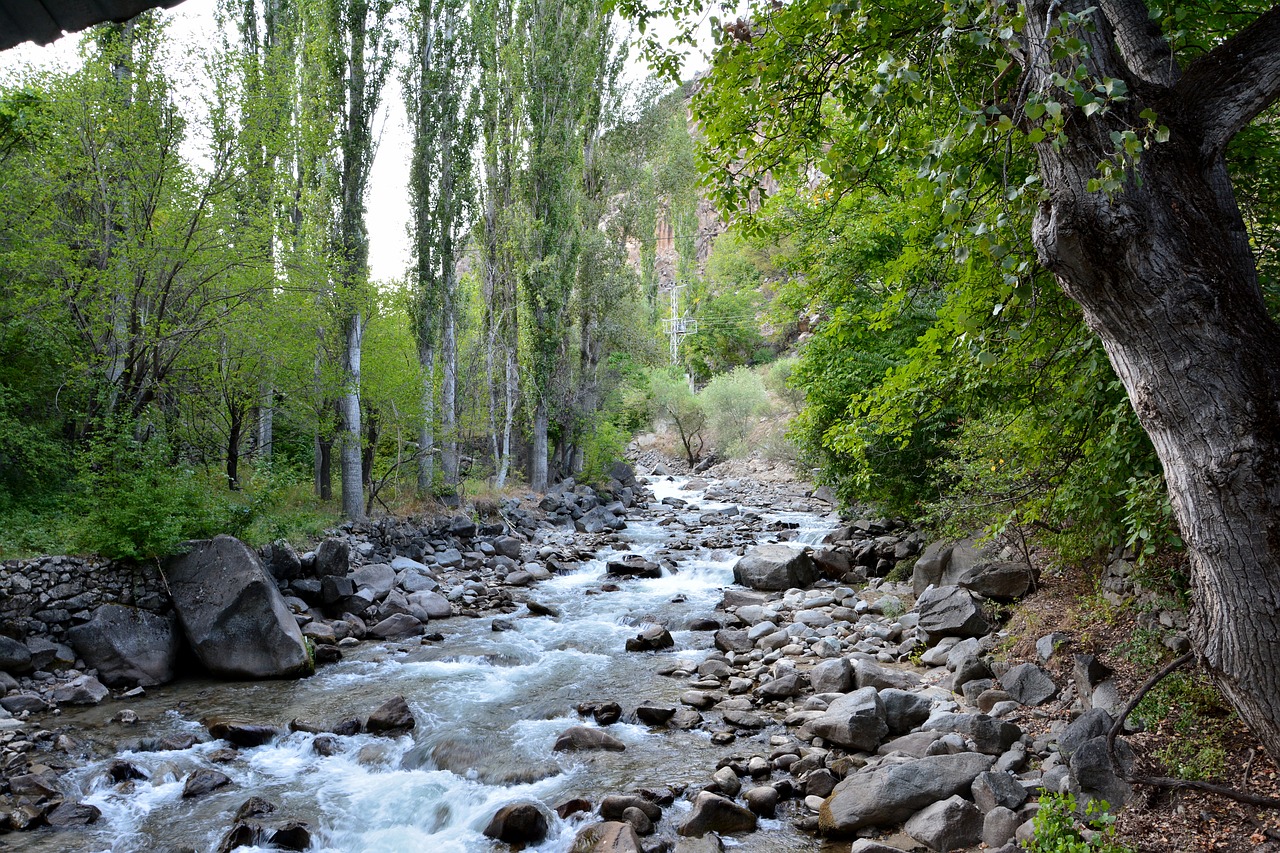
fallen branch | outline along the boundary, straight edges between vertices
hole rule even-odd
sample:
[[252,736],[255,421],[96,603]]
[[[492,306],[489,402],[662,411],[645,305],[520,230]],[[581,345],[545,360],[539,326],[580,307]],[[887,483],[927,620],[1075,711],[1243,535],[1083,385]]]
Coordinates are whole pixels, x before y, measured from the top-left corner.
[[1187,653],[1176,659],[1149,678],[1121,710],[1107,736],[1108,755],[1113,765],[1128,782],[1170,790],[1180,790],[1191,789],[1221,796],[1249,805],[1271,809],[1280,809],[1280,799],[1246,793],[1226,786],[1205,782],[1166,777],[1138,776],[1126,772],[1115,754],[1115,741],[1130,714],[1155,686],[1174,672],[1194,660],[1194,653]]

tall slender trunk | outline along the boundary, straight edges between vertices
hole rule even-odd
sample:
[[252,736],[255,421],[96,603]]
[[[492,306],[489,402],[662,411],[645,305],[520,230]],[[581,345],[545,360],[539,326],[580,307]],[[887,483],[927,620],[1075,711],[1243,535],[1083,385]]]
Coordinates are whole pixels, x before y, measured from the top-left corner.
[[341,471],[342,505],[344,514],[353,521],[365,518],[363,492],[360,393],[363,326],[361,311],[355,310],[345,322],[344,387],[342,396]]
[[332,456],[333,438],[317,433],[315,440],[315,461],[314,466],[315,490],[318,497],[323,501],[328,501],[332,499]]
[[[455,277],[452,270],[446,269],[443,275],[443,326],[441,343],[442,369],[441,396],[442,466],[445,483],[449,486],[457,486],[459,479],[457,389],[456,290]],[[450,252],[445,254],[446,259],[450,257]]]
[[419,430],[419,459],[417,479],[418,490],[424,494],[430,492],[434,486],[435,470],[435,377],[437,357],[435,347],[428,343],[419,347],[419,360],[422,367],[423,383],[421,394],[423,416]]
[[547,402],[544,397],[539,397],[535,409],[533,428],[533,438],[530,462],[530,485],[533,490],[539,492],[546,492],[548,485],[548,423],[549,419]]
[[256,425],[256,449],[259,459],[263,461],[270,461],[272,454],[273,446],[274,390],[270,383],[265,382],[260,385],[258,413]]
[[505,407],[502,434],[502,459],[495,485],[500,489],[504,487],[509,474],[512,455],[512,436],[519,393],[519,380],[517,354],[514,346],[507,346],[505,353],[506,368],[505,373]]
[[226,473],[229,487],[233,490],[238,490],[240,486],[238,471],[238,466],[240,455],[240,447],[243,429],[244,413],[240,407],[232,405],[229,412],[229,425],[226,452]]

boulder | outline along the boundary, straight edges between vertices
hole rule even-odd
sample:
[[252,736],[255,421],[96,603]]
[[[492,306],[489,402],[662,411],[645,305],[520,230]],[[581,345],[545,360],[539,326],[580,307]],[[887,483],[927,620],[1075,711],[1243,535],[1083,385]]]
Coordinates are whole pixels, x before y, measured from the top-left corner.
[[497,811],[483,832],[484,836],[510,844],[537,844],[546,838],[549,824],[546,817],[535,803],[528,802],[505,805]]
[[807,588],[820,577],[811,558],[806,552],[779,543],[760,545],[753,548],[734,565],[734,582],[756,590],[781,591],[792,588]]
[[379,639],[388,640],[403,639],[408,637],[421,635],[425,629],[424,624],[416,617],[406,614],[394,614],[378,622],[369,628],[370,635]]
[[57,687],[53,690],[51,697],[55,703],[71,705],[96,705],[100,703],[110,695],[110,691],[97,679],[88,675],[83,675]]
[[1015,810],[1021,807],[1026,801],[1028,795],[1025,787],[1016,779],[1008,773],[996,771],[988,771],[978,776],[973,783],[972,792],[975,805],[984,813],[988,813],[999,807]]
[[6,636],[0,635],[0,670],[11,673],[20,674],[30,671],[32,662],[30,651],[25,644]]
[[356,570],[349,576],[356,589],[366,589],[373,593],[374,600],[381,600],[391,591],[395,584],[396,576],[395,570],[389,565],[380,563],[363,566]]
[[972,753],[930,756],[897,764],[887,764],[846,777],[822,804],[819,813],[819,830],[826,835],[848,835],[863,827],[894,824],[904,821],[921,808],[967,790],[978,775],[990,769],[995,759],[990,756]]
[[266,547],[263,552],[263,561],[270,574],[278,581],[290,581],[301,576],[302,572],[302,563],[296,551],[287,541],[279,540]]
[[891,733],[896,735],[905,734],[924,722],[928,717],[932,708],[932,703],[930,699],[920,694],[894,688],[888,688],[878,691],[885,710],[885,720]]
[[918,598],[916,608],[919,615],[919,628],[933,638],[949,636],[968,637],[981,637],[989,631],[990,627],[978,602],[970,592],[957,586],[942,586],[926,591]]
[[210,769],[200,769],[193,772],[186,778],[181,797],[187,799],[202,796],[230,784],[232,780],[226,774]]
[[809,682],[815,694],[830,693],[845,693],[853,689],[854,683],[853,668],[848,659],[842,657],[823,661],[815,665],[809,672]]
[[973,804],[956,794],[943,801],[927,806],[909,819],[904,826],[906,833],[932,850],[942,853],[960,848],[967,848],[978,844],[982,839],[983,815]]
[[674,647],[674,640],[668,629],[659,624],[650,623],[644,625],[639,636],[626,640],[625,647],[627,652],[644,651],[654,651]]
[[416,724],[416,719],[403,696],[395,696],[385,702],[370,714],[365,724],[365,730],[371,733],[402,733],[414,728]]
[[174,606],[189,642],[202,664],[212,673],[233,678],[261,678],[299,676],[311,672],[312,664],[303,635],[271,578],[265,572],[256,554],[241,542],[227,535],[200,542],[187,554],[168,560],[166,575]]
[[573,726],[559,735],[553,747],[553,751],[623,751],[627,748],[622,741],[600,729],[583,726]]
[[411,609],[420,610],[431,619],[441,619],[450,617],[452,613],[452,607],[449,601],[442,595],[433,591],[422,590],[410,593],[407,597],[407,601]]
[[317,549],[314,560],[314,575],[318,577],[333,576],[343,577],[348,574],[350,567],[350,558],[349,545],[345,540],[331,537],[324,540]]
[[972,537],[955,543],[936,542],[926,547],[913,568],[913,587],[915,595],[919,597],[929,585],[940,586],[956,585],[979,566],[997,560],[999,549],[994,543],[978,544],[978,537]]
[[46,815],[46,820],[50,826],[56,829],[74,826],[86,826],[96,823],[101,816],[100,809],[90,804],[75,802],[63,802]]
[[985,597],[1003,601],[1012,601],[1026,595],[1036,580],[1031,566],[1024,562],[1010,562],[1002,561],[982,564],[977,566],[958,581],[958,585]]
[[677,832],[680,836],[696,837],[711,833],[728,834],[752,832],[757,828],[758,820],[754,813],[726,798],[704,790],[694,800],[693,807],[687,819],[678,827]]
[[1057,694],[1057,687],[1049,673],[1035,664],[1025,663],[1012,667],[1000,680],[1001,686],[1014,700],[1024,705],[1033,706],[1042,704]]
[[825,712],[805,725],[805,729],[832,744],[855,751],[874,751],[889,731],[885,716],[885,707],[876,689],[872,687],[866,687],[840,697],[831,702]]
[[175,679],[182,640],[174,617],[163,617],[145,610],[108,603],[97,608],[89,622],[70,629],[68,637],[75,651],[88,667],[98,670],[98,678],[109,687],[157,686]]
[[[1132,798],[1133,790],[1111,759],[1108,750],[1106,737],[1099,736],[1086,741],[1078,746],[1071,755],[1069,766],[1073,792],[1086,798],[1105,801],[1113,811],[1122,807]],[[1126,766],[1132,763],[1132,751],[1122,738],[1116,741],[1117,755]]]
[[642,843],[634,827],[630,823],[623,821],[611,821],[588,826],[581,830],[575,838],[571,849],[580,853],[643,853]]
[[222,720],[211,722],[208,726],[208,731],[213,738],[226,741],[239,747],[250,748],[266,744],[276,737],[281,731],[275,727],[257,724],[244,723],[233,721]]
[[1092,739],[1106,736],[1114,724],[1112,716],[1103,709],[1093,709],[1086,712],[1070,723],[1059,736],[1058,742],[1060,754],[1069,758],[1079,746]]

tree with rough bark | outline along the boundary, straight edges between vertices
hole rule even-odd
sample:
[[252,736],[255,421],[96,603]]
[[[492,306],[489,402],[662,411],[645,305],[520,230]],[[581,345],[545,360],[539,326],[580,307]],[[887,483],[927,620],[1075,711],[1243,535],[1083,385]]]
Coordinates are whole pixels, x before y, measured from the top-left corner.
[[[740,209],[749,204],[764,174],[811,166],[835,187],[851,186],[886,156],[915,161],[922,186],[939,201],[944,227],[936,239],[963,261],[973,252],[997,258],[1012,296],[1039,265],[1051,273],[1100,339],[1163,466],[1172,506],[1190,557],[1194,647],[1201,663],[1276,759],[1280,759],[1280,609],[1280,538],[1275,535],[1280,501],[1280,360],[1280,330],[1266,309],[1253,254],[1225,158],[1232,140],[1280,98],[1280,7],[1249,3],[1226,11],[1215,5],[1170,7],[1136,0],[1105,0],[1095,6],[1076,0],[1032,0],[1017,6],[979,3],[862,6],[808,2],[755,8],[751,18],[719,22],[716,65],[695,110],[710,143],[721,203]],[[985,219],[969,189],[976,170],[1015,175],[1025,166],[1025,176],[1002,187],[1006,205]],[[830,146],[838,122],[861,129],[855,141]],[[930,134],[906,133],[909,121],[926,121]],[[655,42],[649,51],[669,68],[674,61]],[[656,11],[634,3],[632,13],[645,18]],[[691,6],[679,2],[665,9],[684,14]],[[1008,226],[1030,221],[1030,228],[1014,234]]]

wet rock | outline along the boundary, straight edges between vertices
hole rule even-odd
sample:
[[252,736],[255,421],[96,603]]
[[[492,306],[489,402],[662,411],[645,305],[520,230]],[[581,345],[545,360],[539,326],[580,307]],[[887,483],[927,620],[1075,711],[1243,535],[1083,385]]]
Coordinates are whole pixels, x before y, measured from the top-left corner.
[[271,726],[230,721],[218,720],[210,723],[207,728],[211,736],[216,739],[224,740],[238,747],[249,748],[260,746],[269,742],[279,734],[279,730]]
[[580,715],[593,717],[599,725],[606,726],[614,724],[621,718],[622,712],[621,707],[618,703],[610,701],[590,702],[579,703],[576,710]]
[[548,833],[548,821],[538,806],[530,802],[522,802],[504,806],[497,811],[482,833],[487,837],[511,844],[535,844],[542,841]]
[[932,638],[949,636],[968,637],[980,637],[988,633],[990,627],[978,602],[970,592],[957,586],[944,586],[925,591],[917,600],[916,608],[919,614],[919,627]]
[[646,702],[636,708],[635,714],[638,720],[643,723],[654,726],[665,725],[672,717],[676,713],[677,709],[675,705]]
[[257,796],[251,796],[241,804],[235,815],[235,821],[241,821],[266,816],[276,812],[277,806],[264,798]]
[[107,604],[97,608],[89,622],[69,630],[68,637],[76,652],[88,666],[98,671],[98,678],[109,687],[141,686],[146,687],[164,684],[174,680],[182,639],[174,617],[164,617],[138,608]]
[[266,832],[269,844],[274,848],[286,850],[303,851],[311,847],[312,839],[308,824],[302,821],[292,820],[270,828]]
[[643,811],[634,807],[630,807],[624,810],[622,817],[624,821],[632,825],[638,835],[645,836],[652,834],[654,830],[654,824]]
[[99,704],[110,695],[110,691],[94,677],[87,675],[83,675],[54,689],[51,695],[52,700],[58,704],[79,705],[95,705]]
[[662,811],[657,804],[637,794],[615,794],[607,796],[601,801],[598,812],[605,821],[613,821],[624,820],[624,813],[629,810],[634,809],[644,814],[652,823],[661,819]]
[[581,798],[574,798],[557,805],[554,809],[556,813],[562,820],[567,820],[571,815],[592,811],[592,806],[589,800]]
[[579,832],[574,841],[572,848],[576,853],[644,853],[641,841],[633,826],[625,821],[610,821],[586,827]]
[[720,838],[714,833],[708,833],[702,836],[679,838],[676,843],[674,853],[724,853],[725,847]]
[[741,782],[732,767],[725,766],[719,769],[712,775],[712,781],[722,794],[731,799],[736,797],[740,793],[742,786]]
[[650,578],[660,578],[662,574],[661,567],[638,554],[628,554],[606,561],[606,573],[615,577]]
[[664,626],[655,623],[651,623],[644,626],[638,636],[627,640],[625,646],[627,652],[654,651],[674,647],[674,640],[670,633]]
[[795,587],[808,588],[818,579],[818,572],[808,554],[783,544],[757,545],[734,565],[734,581],[740,585],[759,590],[781,591]]
[[823,803],[819,812],[819,830],[826,835],[848,835],[863,827],[895,824],[905,820],[921,808],[967,790],[978,775],[990,769],[995,758],[973,753],[959,753],[954,755],[931,756],[899,764],[885,765],[847,777]]
[[623,751],[627,748],[622,741],[602,730],[583,726],[573,726],[559,735],[553,747],[553,751]]
[[759,817],[770,818],[775,816],[779,795],[777,789],[771,786],[758,786],[748,790],[743,796],[748,808]]
[[688,817],[677,829],[677,833],[682,836],[702,836],[712,832],[720,834],[735,834],[755,831],[758,823],[757,816],[749,810],[738,805],[729,799],[704,790],[696,796],[692,810]]
[[188,640],[200,661],[212,673],[233,678],[261,678],[299,676],[311,671],[311,660],[302,634],[272,579],[266,574],[256,554],[241,542],[227,535],[198,543],[189,553],[170,560],[165,569],[174,605]]
[[982,839],[983,816],[974,805],[957,794],[926,807],[911,817],[904,826],[905,832],[931,849],[943,853],[959,848],[965,848],[978,844]]
[[26,645],[9,637],[0,635],[0,670],[11,673],[20,674],[30,671],[31,667],[31,654]]
[[56,807],[46,815],[46,820],[51,828],[60,829],[75,826],[86,826],[94,824],[101,816],[101,811],[93,805],[79,802],[64,802]]
[[341,745],[339,741],[336,737],[329,735],[321,735],[314,738],[312,745],[313,751],[319,755],[327,757],[335,755],[341,752]]
[[1033,706],[1042,704],[1057,694],[1057,687],[1049,673],[1035,664],[1025,663],[1012,667],[1000,680],[1001,686],[1016,701],[1024,705]]
[[210,769],[199,769],[190,774],[185,781],[182,793],[184,799],[199,797],[231,784],[231,779],[226,774]]
[[141,780],[147,778],[145,774],[133,764],[123,759],[114,759],[106,765],[105,773],[114,783],[118,783],[135,780]]
[[380,734],[398,734],[406,732],[416,727],[416,719],[403,696],[395,696],[385,702],[370,714],[365,724],[365,730],[371,733]]
[[37,773],[25,773],[9,777],[10,792],[19,797],[29,797],[35,799],[45,799],[60,798],[61,794],[55,774],[47,769],[43,772]]

